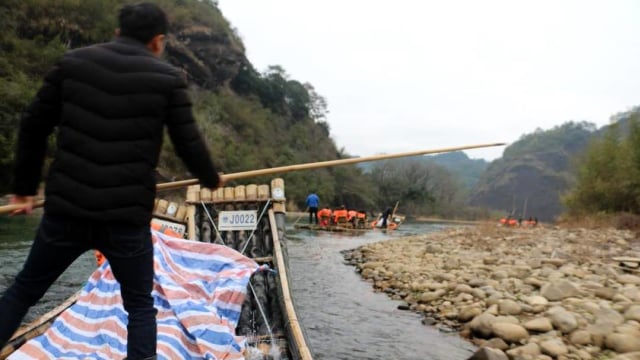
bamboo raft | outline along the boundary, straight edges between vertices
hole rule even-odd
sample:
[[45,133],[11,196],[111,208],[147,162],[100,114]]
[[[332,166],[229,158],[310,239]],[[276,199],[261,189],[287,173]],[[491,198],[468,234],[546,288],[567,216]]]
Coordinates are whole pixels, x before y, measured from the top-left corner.
[[369,231],[373,229],[367,228],[357,228],[338,225],[331,225],[323,226],[315,224],[295,224],[293,228],[315,231],[338,232],[345,232],[357,234]]
[[314,231],[337,232],[357,234],[378,230],[396,230],[404,221],[406,217],[399,215],[393,217],[393,219],[389,219],[389,225],[387,229],[383,229],[376,226],[378,220],[368,221],[360,226],[354,226],[350,223],[324,225],[312,224],[294,224],[294,228]]
[[[256,272],[251,279],[236,331],[237,335],[247,336],[248,347],[259,350],[258,357],[247,357],[251,359],[273,359],[273,350],[275,346],[280,359],[312,360],[311,351],[307,345],[303,329],[298,320],[289,285],[285,235],[285,211],[284,180],[277,178],[268,185],[251,185],[220,188],[213,192],[198,185],[187,187],[187,230],[188,238],[193,240],[216,243],[232,247],[262,265],[267,265],[276,272]],[[216,224],[221,226],[220,215],[227,211],[248,211],[254,211],[257,216],[257,226],[252,230],[218,231]]]
[[[246,358],[253,360],[272,359],[276,357],[282,360],[312,360],[312,354],[306,342],[304,331],[297,318],[289,284],[285,236],[285,208],[284,183],[282,179],[274,179],[270,185],[251,185],[220,188],[213,192],[198,185],[188,186],[186,203],[156,200],[153,220],[160,228],[166,227],[190,240],[215,243],[231,247],[256,261],[260,265],[266,265],[275,271],[258,271],[252,275],[235,334],[247,337]],[[13,338],[1,352],[0,359],[4,359],[28,340],[45,332],[56,317],[74,303],[77,298],[77,293],[55,309],[17,331]],[[230,230],[218,231],[221,226],[219,216],[237,211],[255,212],[257,216],[254,230]]]

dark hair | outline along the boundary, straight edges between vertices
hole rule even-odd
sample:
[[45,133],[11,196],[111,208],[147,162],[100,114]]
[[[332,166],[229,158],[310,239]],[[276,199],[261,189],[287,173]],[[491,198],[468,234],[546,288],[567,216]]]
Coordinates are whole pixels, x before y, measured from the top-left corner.
[[137,3],[124,5],[119,12],[118,18],[121,36],[129,37],[137,40],[145,44],[152,40],[157,35],[167,33],[168,25],[168,21],[165,13],[161,8],[154,4],[150,3]]

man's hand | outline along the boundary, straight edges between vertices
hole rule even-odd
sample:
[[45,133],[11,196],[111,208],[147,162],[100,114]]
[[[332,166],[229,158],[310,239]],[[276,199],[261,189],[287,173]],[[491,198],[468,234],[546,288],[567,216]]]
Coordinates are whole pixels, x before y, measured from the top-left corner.
[[31,214],[34,206],[34,196],[27,196],[13,195],[10,199],[10,204],[15,205],[20,205],[20,208],[15,210],[10,214],[11,216],[25,214]]

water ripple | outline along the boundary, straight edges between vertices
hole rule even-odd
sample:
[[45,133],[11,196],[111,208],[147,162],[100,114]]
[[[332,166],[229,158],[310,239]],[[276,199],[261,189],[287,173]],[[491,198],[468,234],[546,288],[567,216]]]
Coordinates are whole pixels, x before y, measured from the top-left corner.
[[372,242],[392,240],[397,237],[438,230],[434,225],[406,225],[402,230],[388,235],[381,232],[370,232],[354,237],[331,233],[289,230],[295,240],[289,241],[288,246],[291,285],[299,316],[316,359],[347,360],[363,359],[446,360],[467,359],[473,352],[474,346],[454,334],[444,334],[431,327],[422,325],[420,315],[411,312],[396,310],[400,302],[391,300],[385,294],[373,292],[372,284],[362,280],[352,266],[345,265],[340,251],[354,248]]

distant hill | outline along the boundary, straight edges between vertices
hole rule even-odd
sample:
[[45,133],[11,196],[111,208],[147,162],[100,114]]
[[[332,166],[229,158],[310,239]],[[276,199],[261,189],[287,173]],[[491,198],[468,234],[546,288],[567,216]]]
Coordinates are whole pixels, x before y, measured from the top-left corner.
[[[417,160],[427,163],[433,163],[442,166],[458,179],[465,189],[469,190],[473,189],[483,173],[487,168],[489,164],[485,159],[471,159],[462,151],[453,152],[426,156],[417,156],[404,158],[393,160],[399,162],[411,162]],[[377,162],[359,163],[357,166],[366,172],[370,172]]]
[[489,162],[483,159],[471,159],[463,151],[457,151],[455,152],[439,154],[425,157],[428,161],[431,161],[444,167],[457,177],[467,190],[473,189],[479,180],[481,175],[489,167]]
[[515,216],[534,216],[543,221],[553,221],[563,210],[560,198],[571,186],[574,176],[576,157],[581,154],[596,133],[596,125],[585,122],[569,122],[546,131],[539,129],[533,133],[524,135],[505,149],[503,157],[494,161],[490,164],[472,192],[468,201],[469,205],[486,207],[507,213],[514,212]]

